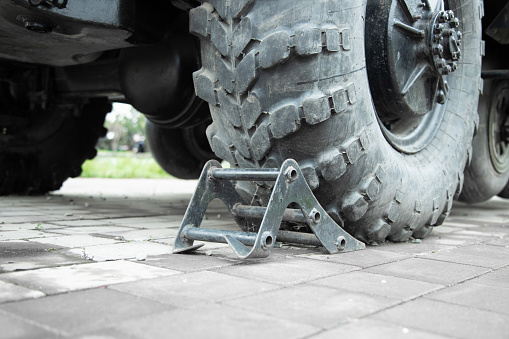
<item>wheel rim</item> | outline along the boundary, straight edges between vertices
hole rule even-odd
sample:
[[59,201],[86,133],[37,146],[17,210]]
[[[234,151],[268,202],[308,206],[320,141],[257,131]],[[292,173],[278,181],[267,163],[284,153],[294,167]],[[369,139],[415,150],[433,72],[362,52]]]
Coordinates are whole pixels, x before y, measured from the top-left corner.
[[394,148],[405,153],[416,153],[428,145],[434,137],[440,126],[444,114],[449,90],[448,79],[457,68],[461,53],[462,34],[459,29],[459,20],[450,9],[446,11],[443,0],[422,0],[422,2],[409,0],[370,0],[367,7],[366,22],[366,55],[369,84],[380,127],[385,137]]
[[509,82],[504,82],[494,94],[489,113],[489,122],[488,126],[489,132],[489,152],[492,163],[496,171],[500,173],[506,173],[509,169]]

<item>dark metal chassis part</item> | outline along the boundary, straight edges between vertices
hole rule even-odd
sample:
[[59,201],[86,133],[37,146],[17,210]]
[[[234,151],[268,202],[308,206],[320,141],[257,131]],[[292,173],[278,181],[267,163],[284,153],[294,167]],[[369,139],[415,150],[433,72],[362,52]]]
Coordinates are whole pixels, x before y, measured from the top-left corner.
[[[365,244],[352,237],[337,224],[333,220],[320,205],[308,185],[296,161],[288,158],[279,169],[223,169],[217,161],[211,160],[204,167],[195,192],[188,207],[175,241],[174,253],[190,252],[200,248],[204,244],[194,244],[194,240],[228,243],[236,255],[242,259],[267,257],[277,241],[317,246],[322,245],[330,254],[365,249]],[[267,207],[246,206],[230,180],[239,181],[276,181]],[[230,213],[241,229],[249,232],[239,232],[200,228],[206,210],[210,202],[217,198],[224,202]],[[307,224],[314,234],[279,230],[283,221],[288,221]],[[301,209],[288,209],[289,204],[297,204]],[[255,221],[261,219],[261,223],[257,225]]]

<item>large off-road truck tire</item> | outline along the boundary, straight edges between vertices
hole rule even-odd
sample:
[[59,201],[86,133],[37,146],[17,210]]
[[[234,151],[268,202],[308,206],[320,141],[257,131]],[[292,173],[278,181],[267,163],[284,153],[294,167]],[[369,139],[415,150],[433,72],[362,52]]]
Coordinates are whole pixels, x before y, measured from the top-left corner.
[[509,179],[509,81],[486,81],[484,87],[484,91],[479,100],[479,124],[478,131],[473,140],[472,161],[465,171],[464,187],[459,200],[469,203],[477,203],[487,200],[502,192]]
[[[190,30],[201,38],[202,68],[193,75],[197,94],[209,103],[213,120],[207,131],[209,141],[216,155],[233,165],[245,168],[279,167],[287,157],[297,160],[313,192],[330,215],[355,237],[372,244],[386,240],[397,241],[424,237],[449,214],[455,196],[461,191],[465,166],[471,154],[471,141],[476,123],[480,80],[482,7],[478,1],[419,1],[311,0],[208,0],[190,12]],[[270,183],[243,184],[238,189],[250,201],[266,204],[270,191]],[[460,58],[458,46],[450,37],[462,41]],[[442,38],[446,43],[439,47]]]
[[49,104],[45,109],[32,111],[24,105],[13,106],[8,100],[3,100],[0,109],[3,127],[0,133],[0,195],[19,194],[40,194],[59,189],[64,181],[70,177],[78,177],[81,173],[81,166],[85,160],[94,158],[96,154],[95,146],[99,138],[105,135],[106,130],[103,126],[105,115],[111,111],[111,105],[107,99],[91,99],[85,103]]

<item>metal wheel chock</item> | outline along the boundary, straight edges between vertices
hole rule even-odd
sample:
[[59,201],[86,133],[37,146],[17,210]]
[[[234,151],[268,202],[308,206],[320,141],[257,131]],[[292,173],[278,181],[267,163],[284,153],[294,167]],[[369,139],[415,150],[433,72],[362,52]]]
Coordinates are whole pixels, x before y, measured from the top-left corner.
[[[228,243],[237,256],[242,259],[268,257],[276,241],[288,243],[322,246],[331,254],[365,249],[365,244],[357,240],[340,227],[326,212],[319,203],[309,187],[296,161],[288,158],[279,169],[238,169],[222,168],[218,161],[212,160],[206,163],[199,179],[198,185],[187,209],[174,244],[174,253],[192,252],[205,244],[194,244],[195,240],[211,242]],[[217,198],[222,201],[241,229],[246,230],[258,228],[258,232],[232,231],[202,228],[200,226],[209,203]],[[275,181],[268,205],[264,207],[246,205],[231,181]],[[279,230],[283,221],[307,224],[313,233],[307,233]],[[298,205],[300,209],[287,208],[292,203]]]

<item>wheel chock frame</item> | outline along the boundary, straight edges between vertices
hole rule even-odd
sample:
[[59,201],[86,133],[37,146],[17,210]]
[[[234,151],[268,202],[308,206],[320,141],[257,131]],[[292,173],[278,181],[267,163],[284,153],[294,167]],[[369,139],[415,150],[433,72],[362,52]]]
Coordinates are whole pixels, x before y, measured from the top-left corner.
[[[228,243],[236,255],[242,259],[267,257],[277,241],[299,244],[322,246],[331,254],[364,249],[365,244],[357,240],[341,228],[326,212],[319,203],[309,187],[296,161],[288,158],[279,169],[236,169],[222,168],[219,162],[212,160],[207,162],[200,176],[196,190],[187,209],[174,244],[174,253],[192,252],[205,244],[194,244],[194,240],[203,241]],[[209,203],[216,198],[221,200],[242,230],[253,230],[258,228],[258,232],[232,231],[202,228],[200,226]],[[233,181],[275,181],[268,205],[264,207],[246,205],[235,189]],[[282,221],[307,224],[313,233],[307,233],[279,230]],[[286,208],[293,203],[297,204],[301,209]]]

